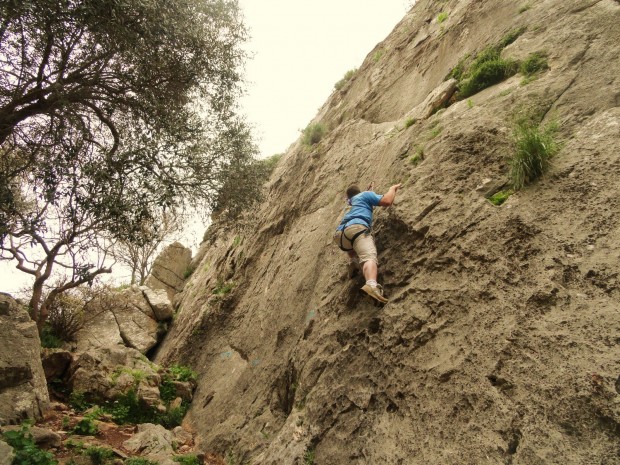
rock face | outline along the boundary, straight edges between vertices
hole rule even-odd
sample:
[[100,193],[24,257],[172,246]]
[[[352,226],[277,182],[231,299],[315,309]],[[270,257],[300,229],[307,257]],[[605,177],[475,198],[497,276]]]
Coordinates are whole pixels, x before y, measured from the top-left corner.
[[[97,315],[96,318],[90,318],[84,328],[78,336],[78,350],[83,351],[93,347],[111,347],[122,344],[135,349],[145,354],[157,344],[158,318],[141,289],[137,286],[132,286],[119,292],[114,292],[104,296],[90,303],[88,311]],[[166,306],[171,309],[170,303],[161,295],[156,295],[157,312],[161,316]]]
[[49,398],[44,374],[39,353],[40,349],[40,343],[36,325],[30,318],[27,312],[9,295],[0,292],[0,425],[12,424],[28,419],[38,419],[49,406]]
[[185,275],[191,262],[191,250],[179,243],[175,242],[164,249],[154,262],[151,273],[147,278],[145,282],[146,286],[154,290],[165,290],[171,303],[175,295],[182,290],[185,279]]
[[[202,259],[180,293],[180,309],[155,361],[189,365],[201,374],[186,424],[197,432],[198,447],[207,452],[234,450],[237,458],[267,465],[300,463],[310,448],[320,464],[514,464],[617,463],[620,417],[618,336],[620,329],[618,264],[620,257],[619,145],[620,141],[620,27],[620,4],[616,1],[553,0],[520,3],[508,0],[419,1],[388,37],[372,51],[343,90],[332,94],[315,119],[331,129],[320,143],[310,148],[295,143],[284,155],[267,186],[265,201],[237,229],[214,223],[201,250]],[[343,207],[342,194],[352,181],[366,187],[372,180],[380,193],[397,181],[404,184],[392,208],[376,210],[374,225],[382,284],[390,301],[384,308],[375,307],[358,291],[363,282],[346,279],[346,256],[330,242]],[[526,31],[502,51],[503,58],[523,59],[533,52],[546,52],[549,68],[527,82],[518,74],[451,106],[407,127],[406,116],[425,101],[463,57],[498,43],[508,32],[526,25]],[[522,106],[537,105],[544,123],[556,120],[563,145],[547,175],[497,207],[484,198],[492,187],[507,184],[507,156],[513,152],[511,119]],[[417,163],[409,162],[419,146],[425,156]],[[449,16],[441,25],[435,19],[442,10]]]
[[13,448],[4,441],[0,440],[0,465],[11,465],[13,460],[14,456]]

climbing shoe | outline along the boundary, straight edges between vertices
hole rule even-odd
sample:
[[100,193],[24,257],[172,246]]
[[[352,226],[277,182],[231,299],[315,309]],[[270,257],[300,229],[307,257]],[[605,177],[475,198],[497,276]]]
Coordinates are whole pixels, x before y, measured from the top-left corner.
[[378,284],[375,288],[367,284],[366,284],[360,289],[363,291],[371,297],[377,301],[381,303],[386,303],[389,301],[383,295],[383,291],[381,286],[379,285]]

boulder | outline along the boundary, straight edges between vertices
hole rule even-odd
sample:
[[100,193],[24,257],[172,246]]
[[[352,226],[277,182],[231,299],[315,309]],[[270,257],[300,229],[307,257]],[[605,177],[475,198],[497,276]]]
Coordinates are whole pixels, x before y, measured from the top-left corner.
[[417,105],[405,115],[406,120],[410,118],[417,120],[421,120],[426,119],[433,115],[436,111],[444,107],[456,91],[458,82],[454,79],[449,79],[438,86],[426,97],[424,101]]
[[124,448],[131,452],[143,455],[149,457],[162,457],[174,455],[173,443],[175,438],[172,432],[167,430],[163,426],[146,423],[138,425],[136,434],[123,443]]
[[146,286],[154,290],[162,289],[166,291],[169,299],[172,302],[175,295],[183,289],[185,278],[185,274],[189,267],[191,260],[191,250],[179,243],[175,242],[164,249],[154,262],[151,273],[147,278],[145,282]]
[[122,346],[103,348],[93,348],[77,355],[69,370],[69,385],[73,391],[83,393],[89,398],[104,400],[112,400],[135,389],[139,397],[144,399],[147,404],[156,407],[162,404],[159,394],[158,386],[162,380],[157,371],[157,367],[146,359],[140,352],[134,349]]
[[73,358],[71,352],[63,349],[43,349],[41,352],[41,356],[42,364],[46,379],[49,381],[54,379],[61,378],[64,374],[69,366]]
[[195,383],[187,381],[173,381],[172,383],[174,386],[176,396],[181,398],[186,401],[191,402],[193,398],[193,393],[195,389],[196,385]]
[[14,452],[12,447],[5,442],[0,439],[0,465],[11,465],[13,461],[14,456]]
[[176,426],[172,431],[175,440],[177,444],[184,445],[189,445],[193,442],[193,438],[192,434],[185,430],[180,426]]
[[12,424],[22,421],[27,418],[36,419],[40,418],[49,407],[49,397],[40,355],[40,341],[36,325],[31,319],[26,310],[22,307],[8,294],[0,293],[0,350],[0,425]]
[[88,320],[84,327],[78,334],[78,351],[85,351],[92,347],[111,347],[122,344],[135,349],[144,354],[156,345],[158,325],[153,310],[137,285],[102,296],[89,303],[87,310],[99,316]]
[[141,286],[140,289],[153,310],[156,321],[166,321],[172,318],[174,312],[170,300],[166,291],[162,289],[152,289],[146,286]]

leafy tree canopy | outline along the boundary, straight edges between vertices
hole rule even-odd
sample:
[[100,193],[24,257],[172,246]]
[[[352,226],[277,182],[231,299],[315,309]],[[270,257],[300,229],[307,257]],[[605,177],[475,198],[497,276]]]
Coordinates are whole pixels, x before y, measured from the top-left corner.
[[233,167],[251,167],[255,150],[248,127],[236,113],[236,102],[240,92],[240,68],[245,58],[241,46],[247,35],[235,0],[0,0],[0,248],[2,258],[18,260],[18,267],[36,278],[31,309],[37,315],[41,288],[55,264],[73,270],[68,286],[90,281],[96,274],[108,271],[100,264],[89,263],[86,251],[101,244],[102,238],[140,240],[145,223],[160,216],[162,210],[186,205],[223,208],[220,192]]

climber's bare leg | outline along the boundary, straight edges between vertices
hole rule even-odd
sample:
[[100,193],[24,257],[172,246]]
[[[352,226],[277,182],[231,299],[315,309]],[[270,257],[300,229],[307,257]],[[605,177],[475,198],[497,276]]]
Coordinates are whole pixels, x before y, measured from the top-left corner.
[[378,270],[377,263],[373,260],[368,260],[363,263],[362,268],[363,274],[366,281],[372,280],[376,282],[378,274]]

